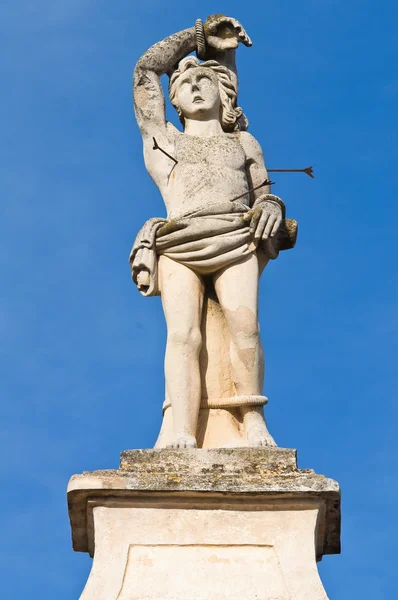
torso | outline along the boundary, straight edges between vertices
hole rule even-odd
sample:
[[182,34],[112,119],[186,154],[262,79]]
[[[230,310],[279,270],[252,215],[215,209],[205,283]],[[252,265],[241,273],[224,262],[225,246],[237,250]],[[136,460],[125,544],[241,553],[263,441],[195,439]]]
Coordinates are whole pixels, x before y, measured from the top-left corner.
[[[212,212],[225,214],[233,211],[231,200],[238,195],[248,191],[248,185],[246,173],[246,156],[239,140],[239,133],[223,134],[211,137],[199,137],[177,132],[174,138],[174,156],[179,162],[173,167],[172,161],[168,172],[156,177],[157,183],[165,203],[169,217],[174,218],[191,212],[200,211],[207,208]],[[249,205],[249,194],[239,201],[245,205]]]

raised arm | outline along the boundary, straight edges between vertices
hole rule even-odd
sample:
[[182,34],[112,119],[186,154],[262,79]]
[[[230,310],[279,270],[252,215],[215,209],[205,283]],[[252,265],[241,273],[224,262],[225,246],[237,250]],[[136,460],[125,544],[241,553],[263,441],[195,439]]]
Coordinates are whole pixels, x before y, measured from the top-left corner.
[[138,61],[134,71],[133,86],[134,108],[138,125],[144,138],[157,136],[158,138],[167,137],[165,107],[165,101],[160,81],[161,76],[172,71],[176,64],[184,57],[196,49],[195,27],[193,27],[172,35],[159,42],[147,50]]
[[147,50],[139,60],[135,68],[133,84],[134,104],[136,118],[142,134],[144,138],[162,135],[167,136],[165,109],[165,102],[159,78],[164,74],[172,72],[180,60],[197,49],[199,57],[207,60],[211,58],[228,67],[237,85],[237,76],[235,60],[235,51],[240,41],[250,47],[251,41],[240,23],[235,19],[221,15],[209,16],[203,26],[199,19],[195,26],[172,35],[159,42]]
[[227,68],[230,72],[236,91],[238,91],[238,76],[236,64],[236,50],[240,42],[249,47],[252,45],[252,41],[240,23],[235,19],[219,14],[209,16],[204,24],[203,29],[205,44],[201,58],[208,60],[215,60]]

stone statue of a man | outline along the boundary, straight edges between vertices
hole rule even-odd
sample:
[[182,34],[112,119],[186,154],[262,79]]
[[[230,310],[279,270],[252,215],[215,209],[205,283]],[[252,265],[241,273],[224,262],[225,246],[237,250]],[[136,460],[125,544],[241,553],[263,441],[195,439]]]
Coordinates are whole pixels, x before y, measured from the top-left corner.
[[[243,446],[276,445],[267,429],[263,414],[263,405],[267,400],[262,394],[264,361],[258,322],[258,288],[261,271],[270,258],[276,258],[280,249],[294,246],[281,242],[285,208],[281,200],[270,193],[267,173],[260,145],[246,130],[248,123],[237,103],[238,80],[235,64],[235,53],[239,42],[250,47],[251,40],[237,20],[220,15],[213,15],[203,24],[198,20],[195,26],[170,36],[151,47],[138,61],[134,75],[134,102],[136,118],[143,138],[145,164],[148,172],[158,187],[167,207],[167,218],[149,219],[138,235],[130,256],[133,278],[142,294],[155,295],[160,293],[167,325],[167,344],[165,360],[166,402],[172,413],[172,438],[161,444],[174,448],[197,447],[198,416],[204,397],[200,358],[203,336],[202,318],[204,298],[210,285],[215,293],[228,331],[228,350],[233,390],[224,403],[209,400],[207,409],[231,409],[244,429]],[[170,76],[169,94],[171,103],[177,110],[183,129],[183,133],[166,120],[165,105],[160,79],[164,73]],[[206,62],[188,55],[194,51]]]

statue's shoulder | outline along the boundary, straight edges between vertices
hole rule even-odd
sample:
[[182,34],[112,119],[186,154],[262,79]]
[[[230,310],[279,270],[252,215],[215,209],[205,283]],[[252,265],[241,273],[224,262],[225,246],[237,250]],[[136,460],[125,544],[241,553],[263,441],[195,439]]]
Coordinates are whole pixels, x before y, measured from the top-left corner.
[[170,138],[174,139],[178,136],[182,135],[182,133],[178,128],[174,126],[174,124],[168,121],[166,123],[167,133]]
[[238,135],[242,147],[245,153],[248,158],[258,155],[259,152],[262,153],[262,150],[260,145],[256,138],[246,131],[240,131],[235,135]]

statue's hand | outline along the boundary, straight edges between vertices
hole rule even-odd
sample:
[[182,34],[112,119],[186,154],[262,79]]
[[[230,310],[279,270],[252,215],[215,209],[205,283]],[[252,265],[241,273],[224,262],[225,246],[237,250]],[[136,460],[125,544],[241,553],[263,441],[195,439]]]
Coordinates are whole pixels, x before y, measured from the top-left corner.
[[282,222],[282,211],[281,207],[277,202],[267,199],[267,195],[265,195],[256,200],[254,211],[250,226],[250,232],[252,235],[255,246],[258,246],[261,240],[266,240],[275,237]]
[[142,270],[138,272],[137,277],[137,285],[139,292],[144,291],[149,287],[150,283],[150,276],[148,271],[146,270]]
[[251,40],[242,26],[236,19],[220,14],[216,14],[208,17],[204,25],[204,31],[207,44],[218,51],[224,51],[234,49],[238,47],[239,41],[247,46],[251,46],[252,44]]

